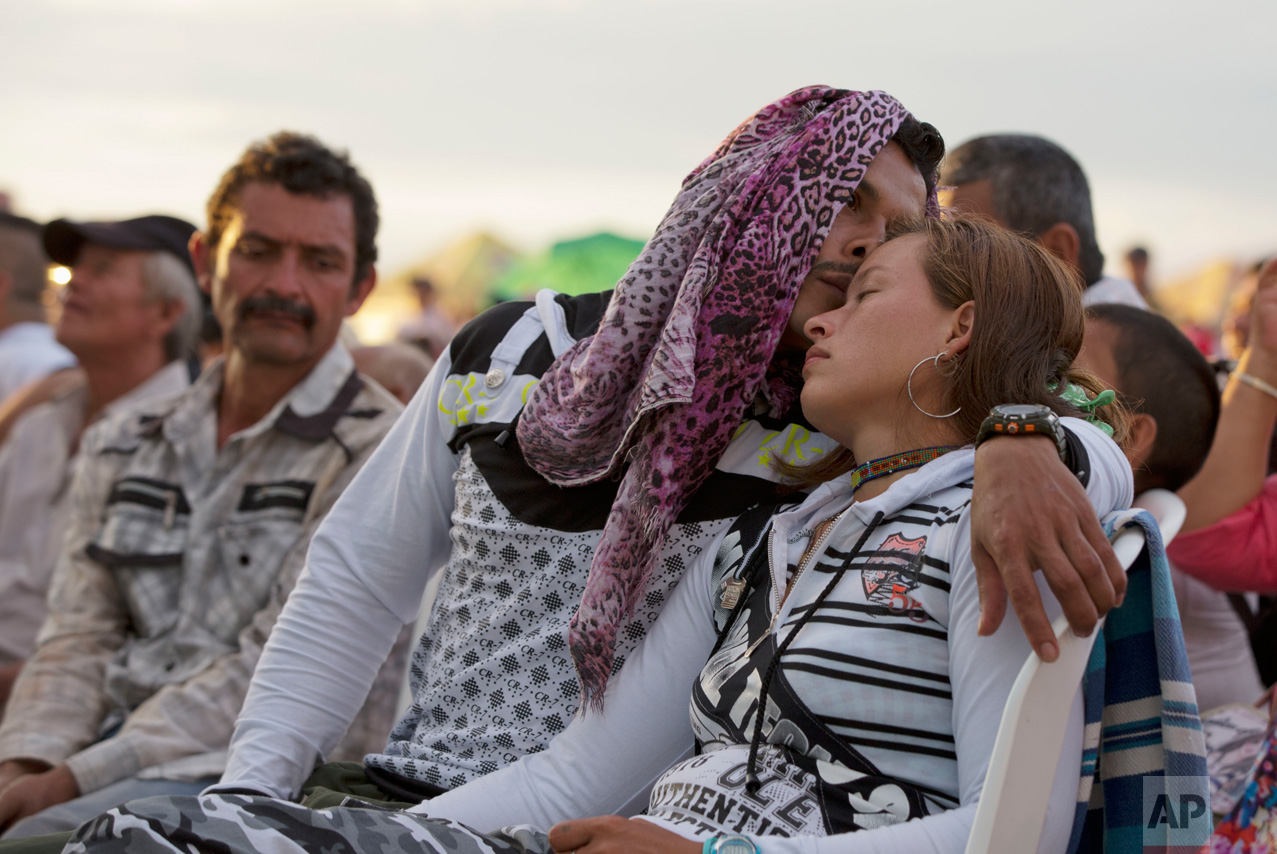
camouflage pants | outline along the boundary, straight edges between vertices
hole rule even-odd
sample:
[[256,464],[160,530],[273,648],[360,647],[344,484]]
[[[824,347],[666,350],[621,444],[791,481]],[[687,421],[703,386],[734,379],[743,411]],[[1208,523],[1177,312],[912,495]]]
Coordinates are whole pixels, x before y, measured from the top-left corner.
[[317,809],[260,796],[236,795],[206,795],[151,798],[130,802],[80,826],[64,851],[68,854],[95,852],[102,854],[155,854],[163,852],[215,851],[224,854],[311,854],[415,852],[450,854],[552,854],[545,833],[526,827],[505,828],[490,834],[480,834],[454,822],[368,804]]

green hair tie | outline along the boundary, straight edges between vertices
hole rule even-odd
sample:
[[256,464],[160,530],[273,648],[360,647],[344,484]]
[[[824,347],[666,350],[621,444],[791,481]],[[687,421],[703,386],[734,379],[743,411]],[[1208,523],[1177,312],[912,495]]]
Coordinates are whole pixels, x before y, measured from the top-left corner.
[[1084,388],[1070,382],[1060,396],[1080,410],[1087,414],[1086,419],[1104,432],[1111,438],[1113,434],[1112,427],[1097,417],[1094,411],[1099,407],[1113,403],[1116,399],[1116,393],[1112,390],[1107,389],[1099,393],[1093,398],[1089,397]]

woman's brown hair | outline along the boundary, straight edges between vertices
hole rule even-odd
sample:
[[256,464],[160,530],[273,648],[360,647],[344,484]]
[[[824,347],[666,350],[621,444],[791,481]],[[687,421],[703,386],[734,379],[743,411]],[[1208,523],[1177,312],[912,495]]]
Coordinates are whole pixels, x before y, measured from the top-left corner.
[[[969,347],[944,365],[944,412],[960,408],[951,422],[966,443],[974,442],[980,426],[992,407],[1002,404],[1043,404],[1060,416],[1089,416],[1061,395],[1071,382],[1093,396],[1105,388],[1093,374],[1071,367],[1083,343],[1085,324],[1081,298],[1084,287],[1079,275],[1035,242],[981,219],[959,217],[891,223],[886,240],[917,234],[926,239],[920,265],[940,306],[953,310],[970,300],[975,303],[975,315]],[[781,466],[782,473],[805,486],[824,482],[850,470],[856,463],[844,448],[807,467]],[[1097,409],[1093,415],[1111,426],[1120,445],[1125,438],[1129,413],[1115,402]]]

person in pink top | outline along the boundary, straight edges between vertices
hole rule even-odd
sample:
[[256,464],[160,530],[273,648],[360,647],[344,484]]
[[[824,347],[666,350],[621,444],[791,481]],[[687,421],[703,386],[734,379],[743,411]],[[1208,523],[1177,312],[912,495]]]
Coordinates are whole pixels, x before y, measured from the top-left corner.
[[1221,413],[1212,448],[1199,474],[1178,492],[1188,508],[1184,528],[1168,549],[1169,557],[1181,570],[1219,589],[1277,593],[1277,475],[1267,477],[1270,442],[1277,420],[1277,258],[1268,262],[1260,273],[1251,313],[1249,341],[1223,392]]

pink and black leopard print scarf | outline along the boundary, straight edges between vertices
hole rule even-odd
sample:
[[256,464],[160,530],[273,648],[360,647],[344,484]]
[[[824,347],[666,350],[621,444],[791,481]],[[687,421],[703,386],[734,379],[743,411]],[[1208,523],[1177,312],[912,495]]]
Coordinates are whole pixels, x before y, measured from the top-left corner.
[[619,283],[597,333],[562,354],[531,393],[516,430],[527,461],[550,482],[564,486],[587,484],[624,469],[623,480],[593,559],[583,598],[569,630],[569,644],[582,685],[583,701],[599,708],[613,666],[616,634],[643,593],[668,528],[712,470],[747,410],[761,396],[778,416],[793,403],[800,386],[800,365],[774,363],[772,358],[801,285],[838,210],[849,201],[874,156],[893,137],[907,112],[899,102],[882,92],[855,92],[818,86],[801,89],[768,106],[737,128],[689,177],[653,237]]

